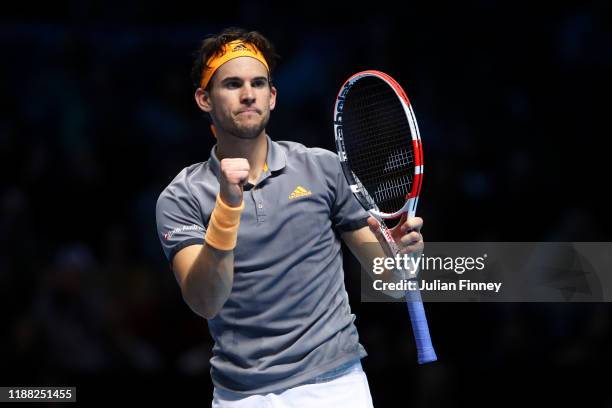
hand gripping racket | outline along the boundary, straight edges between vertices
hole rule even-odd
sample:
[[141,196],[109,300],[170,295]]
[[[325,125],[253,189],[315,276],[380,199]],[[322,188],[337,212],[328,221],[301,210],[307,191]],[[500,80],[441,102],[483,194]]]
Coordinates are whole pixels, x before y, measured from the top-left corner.
[[[379,222],[383,235],[395,257],[398,252],[398,248],[391,236],[384,220],[399,218],[405,213],[410,217],[415,216],[423,175],[423,159],[421,141],[416,120],[408,98],[403,90],[395,80],[383,72],[370,70],[354,74],[341,87],[336,100],[334,116],[334,127],[337,150],[344,174],[353,193],[362,206]],[[405,294],[409,313],[416,342],[418,362],[423,364],[437,359],[431,340],[422,300],[418,290],[407,290]]]

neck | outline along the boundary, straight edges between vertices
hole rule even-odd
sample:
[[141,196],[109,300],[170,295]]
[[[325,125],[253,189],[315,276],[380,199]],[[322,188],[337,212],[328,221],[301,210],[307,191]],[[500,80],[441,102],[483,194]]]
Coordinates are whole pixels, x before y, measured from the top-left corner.
[[253,139],[241,139],[229,134],[218,134],[216,152],[219,161],[226,158],[247,158],[250,168],[248,181],[252,184],[256,184],[263,169],[267,156],[267,138],[264,130],[260,135]]

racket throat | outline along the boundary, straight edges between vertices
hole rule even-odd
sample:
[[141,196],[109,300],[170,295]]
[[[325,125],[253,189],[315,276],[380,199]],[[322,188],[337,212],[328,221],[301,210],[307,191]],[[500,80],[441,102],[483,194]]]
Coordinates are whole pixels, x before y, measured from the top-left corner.
[[399,252],[399,248],[392,236],[390,231],[382,221],[377,217],[376,217],[379,222],[381,232],[393,255],[394,256],[398,254]]
[[376,209],[371,209],[370,212],[373,216],[379,220],[390,219],[394,219],[400,217],[403,213],[407,213],[409,217],[414,217],[415,215],[418,202],[418,197],[412,197],[407,200],[401,209],[393,213],[385,213],[381,212]]

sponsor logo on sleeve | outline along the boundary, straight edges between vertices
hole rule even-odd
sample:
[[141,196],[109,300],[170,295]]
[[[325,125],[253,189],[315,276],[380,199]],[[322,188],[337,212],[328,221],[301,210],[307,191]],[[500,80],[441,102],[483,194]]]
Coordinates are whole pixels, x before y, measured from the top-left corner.
[[178,227],[165,233],[164,234],[163,236],[165,240],[170,240],[175,234],[179,233],[192,231],[203,232],[204,228],[200,226],[193,224],[195,225],[191,225]]

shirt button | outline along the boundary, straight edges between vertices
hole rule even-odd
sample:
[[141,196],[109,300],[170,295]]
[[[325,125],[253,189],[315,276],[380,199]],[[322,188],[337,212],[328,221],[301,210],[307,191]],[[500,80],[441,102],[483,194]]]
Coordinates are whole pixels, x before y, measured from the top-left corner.
[[260,201],[257,205],[257,208],[261,209],[262,207],[263,209],[263,205]]

